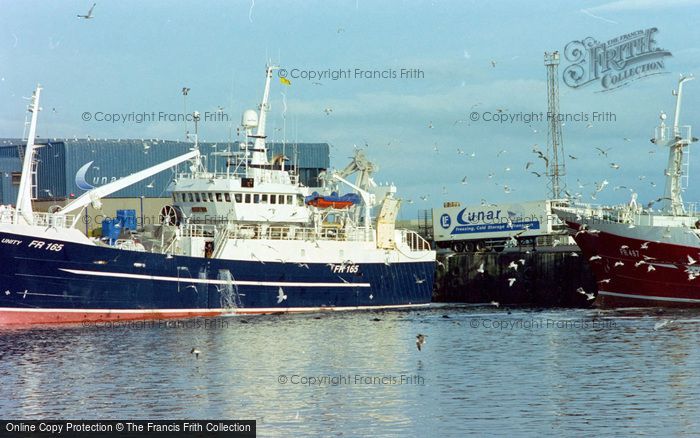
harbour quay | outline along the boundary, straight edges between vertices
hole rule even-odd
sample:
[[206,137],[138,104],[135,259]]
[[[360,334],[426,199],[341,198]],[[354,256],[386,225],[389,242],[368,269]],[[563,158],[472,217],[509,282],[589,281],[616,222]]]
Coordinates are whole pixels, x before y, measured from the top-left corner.
[[433,302],[487,303],[496,302],[503,306],[572,307],[590,307],[593,303],[580,290],[593,294],[597,289],[595,279],[586,260],[575,246],[572,250],[569,246],[556,248],[524,249],[498,252],[472,251],[456,253],[452,252],[439,254],[433,296]]

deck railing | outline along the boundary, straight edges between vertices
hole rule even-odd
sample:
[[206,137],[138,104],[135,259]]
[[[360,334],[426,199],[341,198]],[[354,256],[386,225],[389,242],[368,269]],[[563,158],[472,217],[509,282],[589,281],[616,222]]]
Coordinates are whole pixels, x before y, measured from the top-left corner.
[[401,236],[403,241],[409,246],[412,251],[427,251],[431,249],[429,242],[427,241],[417,233],[413,231],[409,230],[401,230]]
[[312,227],[284,226],[269,226],[255,225],[229,224],[224,227],[207,224],[187,224],[182,226],[181,237],[219,237],[225,232],[228,239],[232,239],[281,240],[299,240],[312,241],[319,240],[342,241],[366,241],[364,230],[348,230],[337,227],[322,227],[318,230]]
[[[66,215],[42,212],[33,212],[33,225],[42,227],[61,228],[71,228],[76,215]],[[5,207],[0,210],[0,223],[10,224],[15,222],[15,219],[18,214],[16,210],[10,207]]]
[[[204,172],[188,173],[182,172],[177,174],[177,179],[190,180],[194,179],[201,180],[221,180],[238,179],[246,177],[245,173],[235,172],[225,173],[227,172]],[[266,172],[261,175],[256,176],[256,182],[288,184],[296,185],[299,179],[298,174],[288,173],[288,178],[280,173],[270,173]]]

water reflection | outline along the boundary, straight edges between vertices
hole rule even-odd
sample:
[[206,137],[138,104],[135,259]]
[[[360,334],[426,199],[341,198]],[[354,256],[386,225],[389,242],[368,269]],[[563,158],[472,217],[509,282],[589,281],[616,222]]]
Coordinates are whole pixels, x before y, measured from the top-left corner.
[[[528,434],[628,434],[636,430],[655,435],[700,433],[700,346],[699,312],[604,312],[593,310],[539,310],[448,307],[414,312],[389,312],[219,318],[199,326],[79,327],[47,327],[0,330],[0,383],[3,389],[0,410],[18,418],[142,418],[146,419],[201,418],[257,419],[261,436],[318,435],[464,435],[469,433]],[[423,351],[416,350],[416,333],[428,335]],[[198,360],[190,352],[194,346],[203,352]],[[673,321],[655,331],[654,326],[664,320]]]

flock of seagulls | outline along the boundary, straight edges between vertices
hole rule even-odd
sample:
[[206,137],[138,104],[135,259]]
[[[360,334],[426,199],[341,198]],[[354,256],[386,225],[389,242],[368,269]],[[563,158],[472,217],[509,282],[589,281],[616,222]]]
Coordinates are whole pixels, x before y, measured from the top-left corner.
[[[528,175],[538,178],[549,176],[549,156],[534,143],[532,151],[540,161],[541,167],[536,165],[537,161],[526,160],[524,168]],[[513,185],[503,179],[514,166],[506,166],[504,173],[499,173],[494,170],[487,170],[488,183],[502,187],[503,193],[507,195],[514,192]],[[608,168],[617,171],[622,169],[622,165],[608,159],[613,147],[595,147],[594,150],[598,158],[604,159]],[[595,188],[589,196],[591,200],[597,201],[600,193],[606,189],[609,184],[607,178],[600,181],[592,181]],[[580,201],[587,195],[581,192],[576,192],[565,189],[564,193],[568,198]],[[510,159],[507,149],[498,149],[494,156],[498,159]],[[476,152],[466,155],[463,147],[456,147],[456,154],[461,157],[476,158]],[[461,186],[476,179],[473,175],[469,178],[463,174],[458,181]],[[438,142],[434,142],[433,151],[435,155],[441,155],[442,147]],[[632,193],[636,193],[633,188],[622,185],[617,185],[614,190],[627,189]],[[466,118],[458,118],[453,124],[469,123]],[[432,119],[427,124],[428,129],[433,129],[437,126]],[[569,160],[579,160],[579,155],[567,154]],[[504,108],[497,108],[494,112],[503,113],[509,110]],[[581,189],[590,184],[584,184],[578,179],[578,185]],[[650,187],[656,187],[656,182],[649,181]],[[628,137],[622,137],[626,143],[632,140]],[[534,132],[538,132],[531,125],[527,125]],[[472,105],[472,109],[481,104],[481,102]],[[647,177],[642,175],[638,178],[642,181]],[[492,67],[496,68],[496,61],[492,61]],[[592,123],[588,123],[587,128],[593,127]],[[446,195],[448,191],[443,189],[442,194]],[[486,170],[480,162],[481,170]],[[650,153],[656,152],[652,150]]]

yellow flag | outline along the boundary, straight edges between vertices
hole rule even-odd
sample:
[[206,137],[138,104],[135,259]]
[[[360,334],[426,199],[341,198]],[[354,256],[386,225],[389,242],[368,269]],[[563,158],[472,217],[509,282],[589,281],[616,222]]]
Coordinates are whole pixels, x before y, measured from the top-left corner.
[[291,85],[291,81],[284,77],[280,77],[280,82],[285,85],[289,86]]

